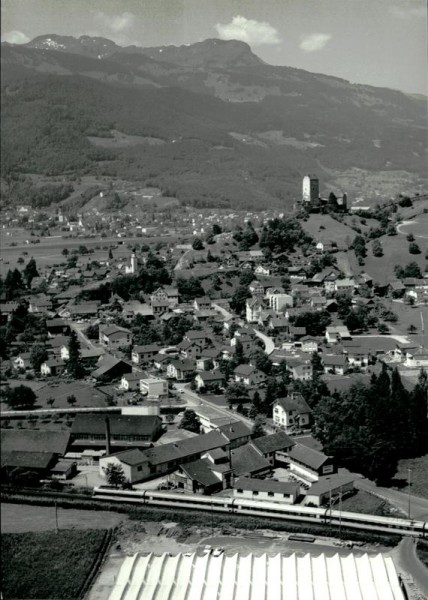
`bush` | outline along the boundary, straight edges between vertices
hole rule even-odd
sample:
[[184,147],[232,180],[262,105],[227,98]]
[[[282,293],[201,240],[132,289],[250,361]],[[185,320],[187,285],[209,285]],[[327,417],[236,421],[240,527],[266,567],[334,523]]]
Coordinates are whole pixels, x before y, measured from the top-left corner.
[[414,242],[413,242],[409,244],[409,253],[414,254],[420,254],[421,252],[420,248],[418,244]]

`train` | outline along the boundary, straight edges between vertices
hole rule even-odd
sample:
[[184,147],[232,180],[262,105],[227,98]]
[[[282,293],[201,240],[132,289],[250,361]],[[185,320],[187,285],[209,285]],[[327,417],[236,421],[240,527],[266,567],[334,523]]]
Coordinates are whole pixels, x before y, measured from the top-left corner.
[[428,538],[428,531],[427,522],[418,520],[339,511],[333,509],[284,504],[265,501],[256,501],[242,498],[202,496],[171,492],[161,492],[153,490],[118,490],[102,486],[94,488],[94,498],[111,502],[124,502],[128,503],[207,511],[279,519],[296,522],[322,524],[383,533],[391,533],[424,538]]

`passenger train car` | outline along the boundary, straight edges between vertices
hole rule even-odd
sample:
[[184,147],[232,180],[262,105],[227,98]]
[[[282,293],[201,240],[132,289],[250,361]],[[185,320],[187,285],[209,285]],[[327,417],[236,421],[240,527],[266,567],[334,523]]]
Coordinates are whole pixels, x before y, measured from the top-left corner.
[[419,537],[428,538],[428,524],[423,521],[411,520],[403,518],[388,517],[340,511],[323,508],[314,508],[296,505],[284,505],[277,503],[225,497],[217,497],[190,495],[171,492],[161,492],[149,490],[134,491],[128,490],[119,490],[103,487],[94,488],[94,498],[112,502],[120,502],[198,510],[210,511],[269,518],[277,518],[296,522],[324,524],[371,531],[409,535]]

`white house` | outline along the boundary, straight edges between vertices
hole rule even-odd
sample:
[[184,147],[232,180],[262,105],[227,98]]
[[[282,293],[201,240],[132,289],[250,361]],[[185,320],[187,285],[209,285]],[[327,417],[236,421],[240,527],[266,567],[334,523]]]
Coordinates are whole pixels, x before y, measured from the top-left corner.
[[141,394],[145,395],[149,398],[160,398],[168,396],[168,383],[165,379],[157,378],[151,378],[149,379],[140,379],[140,390]]
[[234,373],[236,383],[237,382],[245,384],[243,385],[251,386],[258,385],[265,382],[266,378],[266,375],[255,367],[247,364],[242,364],[235,368]]
[[141,375],[136,373],[125,373],[121,379],[120,388],[126,391],[134,391],[139,389],[140,385],[140,379]]
[[423,368],[428,367],[428,351],[422,347],[415,350],[410,350],[406,351],[405,357],[404,366],[412,368]]
[[278,399],[274,402],[273,411],[273,421],[276,426],[287,429],[298,429],[310,427],[310,422],[312,410],[304,399],[302,395],[298,393],[294,393],[290,396]]
[[345,339],[352,339],[349,331],[347,327],[343,325],[338,326],[328,326],[326,329],[326,335],[325,335],[327,343],[337,343]]
[[263,305],[262,301],[258,298],[251,298],[246,301],[246,321],[249,323],[254,323],[259,322],[262,310],[263,310]]

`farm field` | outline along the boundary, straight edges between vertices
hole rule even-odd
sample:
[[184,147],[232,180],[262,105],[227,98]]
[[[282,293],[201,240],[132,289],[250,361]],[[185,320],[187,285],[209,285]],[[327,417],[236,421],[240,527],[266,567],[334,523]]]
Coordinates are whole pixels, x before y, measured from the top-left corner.
[[[44,268],[63,263],[65,260],[62,251],[65,247],[70,251],[83,245],[89,249],[93,248],[94,252],[88,255],[92,260],[106,260],[108,256],[108,248],[113,245],[119,245],[113,249],[113,255],[117,258],[130,259],[131,250],[126,246],[129,244],[138,243],[142,244],[146,243],[153,244],[160,241],[174,241],[171,236],[138,237],[120,238],[115,237],[105,238],[66,238],[60,237],[40,238],[40,244],[26,244],[25,240],[30,239],[28,232],[21,230],[12,232],[12,237],[6,236],[4,230],[0,236],[1,242],[0,253],[1,251],[0,274],[4,277],[9,269],[20,268],[26,265],[18,265],[18,258],[23,257],[25,264],[32,256],[36,261],[37,265]],[[17,246],[10,246],[11,243],[17,243]]]
[[[3,533],[46,532],[55,529],[55,508],[52,506],[43,506],[8,503],[1,503],[1,529]],[[70,509],[65,509],[58,507],[58,527],[60,531],[72,529],[80,530],[101,529],[116,527],[128,517],[124,514],[107,511],[101,511]]]
[[[51,408],[58,409],[68,409],[71,407],[106,407],[107,395],[90,385],[79,381],[55,383],[47,381],[41,382],[22,380],[9,380],[8,383],[12,387],[19,385],[24,385],[32,388],[35,392],[37,397],[35,409],[47,409]],[[76,397],[76,401],[73,405],[68,402],[67,398],[72,395]],[[51,399],[55,401],[51,404],[47,401]]]
[[18,600],[42,599],[71,600],[79,597],[79,593],[101,548],[106,534],[106,530],[97,530],[75,531],[61,531],[57,534],[53,531],[33,533],[9,534],[2,534],[1,541],[2,566],[1,587],[5,598],[12,598]]

